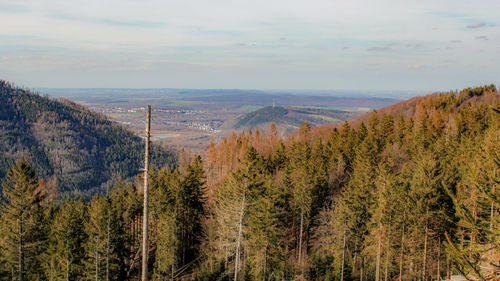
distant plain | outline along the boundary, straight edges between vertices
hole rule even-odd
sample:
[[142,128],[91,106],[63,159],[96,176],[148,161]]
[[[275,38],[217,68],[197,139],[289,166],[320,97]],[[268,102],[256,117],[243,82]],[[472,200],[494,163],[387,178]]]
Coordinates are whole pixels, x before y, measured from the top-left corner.
[[[139,135],[143,134],[144,128],[144,114],[146,104],[151,104],[153,109],[152,134],[155,142],[161,142],[175,149],[183,148],[199,153],[207,147],[211,140],[217,143],[235,131],[256,129],[252,127],[235,127],[239,120],[245,117],[249,113],[273,105],[298,110],[304,109],[307,116],[303,121],[311,122],[313,126],[326,123],[340,122],[378,108],[393,104],[408,96],[418,94],[405,92],[385,94],[381,93],[374,93],[331,91],[270,91],[248,90],[233,90],[165,89],[82,89],[44,88],[35,90],[43,94],[65,98],[79,103],[108,116],[113,120],[132,130]],[[294,128],[297,124],[276,124],[281,135],[285,135]],[[269,123],[267,122],[261,126],[254,126],[265,130]],[[391,96],[396,98],[380,98],[376,96]]]

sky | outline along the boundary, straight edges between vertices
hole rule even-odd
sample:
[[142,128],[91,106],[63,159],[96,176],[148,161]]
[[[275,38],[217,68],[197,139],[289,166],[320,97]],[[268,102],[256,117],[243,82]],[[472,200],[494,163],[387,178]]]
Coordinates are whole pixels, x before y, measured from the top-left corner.
[[0,78],[30,88],[183,88],[365,90],[386,91],[403,90],[426,91],[446,91],[487,84],[500,84],[500,0],[494,0],[262,0],[58,0],[0,0]]

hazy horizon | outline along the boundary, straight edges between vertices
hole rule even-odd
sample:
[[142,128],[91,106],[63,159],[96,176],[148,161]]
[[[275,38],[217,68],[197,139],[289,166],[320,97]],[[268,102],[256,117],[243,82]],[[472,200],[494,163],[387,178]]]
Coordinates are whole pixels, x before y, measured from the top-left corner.
[[[337,97],[341,98],[345,97],[358,98],[369,98],[403,100],[413,97],[429,94],[439,91],[422,91],[400,90],[373,90],[369,91],[365,90],[347,90],[323,89],[319,90],[309,89],[232,89],[216,88],[212,89],[204,88],[125,88],[112,87],[108,88],[29,88],[33,91],[54,96],[58,96],[66,98],[71,98],[89,96],[97,97],[105,93],[111,96],[123,94],[138,94],[146,96],[151,95],[174,94],[185,95],[188,93],[192,96],[223,95],[227,95],[241,93],[250,94],[273,95],[280,96],[287,95],[300,96]],[[454,91],[453,88],[442,92]]]
[[69,1],[50,0],[41,2],[27,0],[0,0],[0,15],[3,23],[0,27],[0,78],[30,88],[132,88],[229,89],[308,90],[341,89],[336,91],[413,91],[424,92],[445,91],[500,82],[498,67],[500,60],[500,21],[492,11],[500,10],[500,2],[492,0],[470,2],[465,0],[421,1],[369,0],[339,1],[318,0],[311,2],[278,0],[271,2],[260,0],[250,2],[222,0],[215,5],[206,1],[194,0],[179,2],[154,0],[148,1],[89,0],[83,5]]

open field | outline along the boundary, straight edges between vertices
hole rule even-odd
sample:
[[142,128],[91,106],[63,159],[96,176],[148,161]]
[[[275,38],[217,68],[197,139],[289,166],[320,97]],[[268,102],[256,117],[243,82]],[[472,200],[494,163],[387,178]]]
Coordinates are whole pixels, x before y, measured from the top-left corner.
[[[269,92],[249,90],[197,90],[175,89],[40,89],[41,93],[67,98],[82,104],[96,111],[106,114],[113,120],[132,130],[139,135],[143,134],[145,109],[146,104],[152,104],[152,134],[154,141],[161,142],[178,149],[184,147],[196,152],[200,152],[207,147],[211,140],[217,143],[232,132],[237,121],[247,114],[273,104],[292,107],[299,111],[311,111],[303,121],[300,115],[297,123],[309,120],[321,124],[326,123],[341,122],[350,116],[356,116],[371,110],[395,103],[398,100],[383,98],[363,97],[359,95],[348,97],[333,95],[314,95],[305,93],[275,92]],[[297,125],[292,123],[286,131],[289,132]],[[251,128],[246,127],[239,130],[246,130]]]

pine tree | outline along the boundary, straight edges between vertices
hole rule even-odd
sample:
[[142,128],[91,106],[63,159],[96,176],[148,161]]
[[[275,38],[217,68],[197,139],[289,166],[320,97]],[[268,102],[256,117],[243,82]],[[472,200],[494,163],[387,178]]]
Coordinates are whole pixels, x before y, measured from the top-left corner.
[[[216,224],[218,245],[216,256],[225,262],[225,268],[235,268],[232,272],[235,280],[239,280],[244,277],[252,274],[261,277],[276,269],[272,264],[276,264],[275,258],[281,254],[277,249],[280,242],[279,235],[271,232],[277,229],[277,219],[281,214],[279,207],[280,203],[279,199],[282,193],[273,192],[273,188],[270,182],[270,178],[263,175],[266,169],[264,158],[260,156],[254,148],[250,147],[238,169],[229,175],[218,189],[214,209],[214,219]],[[258,238],[265,239],[263,244],[259,243]],[[251,268],[250,263],[255,266],[253,274]],[[235,262],[232,265],[228,264],[231,260]],[[264,195],[271,196],[267,200]],[[244,257],[250,257],[248,262]],[[254,229],[254,233],[248,229]],[[277,243],[272,245],[273,241]]]
[[290,151],[290,160],[288,164],[284,181],[285,185],[290,193],[290,204],[291,208],[294,213],[294,219],[298,226],[296,254],[296,262],[302,276],[304,272],[304,261],[307,242],[305,238],[308,231],[313,216],[314,190],[314,182],[311,161],[311,146],[306,142],[297,142],[292,144]]
[[202,161],[200,156],[196,156],[192,162],[188,166],[184,177],[181,182],[181,190],[179,206],[181,212],[179,215],[179,221],[181,229],[181,235],[180,239],[182,252],[182,265],[190,262],[198,256],[198,247],[200,242],[201,222],[204,215],[204,195],[205,175],[203,170]]
[[106,202],[103,197],[94,196],[88,207],[88,219],[85,225],[86,234],[88,238],[85,247],[86,256],[85,267],[85,275],[87,280],[104,280],[106,275],[105,265],[107,234],[107,213]]
[[447,197],[444,190],[441,185],[442,172],[439,163],[430,152],[426,152],[416,161],[415,166],[408,170],[406,175],[409,180],[410,187],[409,196],[409,208],[411,211],[407,216],[409,224],[408,231],[412,234],[408,236],[414,246],[411,250],[413,251],[411,262],[414,266],[409,268],[409,274],[416,278],[420,277],[423,280],[427,280],[430,274],[431,254],[431,246],[437,242],[440,233],[444,233],[448,224],[445,210],[447,206]]
[[283,271],[285,256],[284,248],[285,238],[283,230],[285,227],[285,203],[286,193],[283,187],[274,185],[270,174],[265,174],[265,167],[254,167],[260,171],[258,176],[259,180],[255,181],[248,191],[248,200],[247,217],[245,222],[246,230],[245,248],[248,255],[250,270],[250,274],[254,280],[268,280],[273,276],[277,278],[284,275]]
[[40,192],[37,178],[34,172],[26,161],[21,160],[8,172],[6,177],[2,184],[2,192],[3,194],[1,204],[0,231],[2,238],[0,248],[0,262],[2,265],[1,269],[6,271],[2,274],[12,280],[29,280],[44,279],[42,264],[46,246],[45,220],[44,215],[44,208],[42,204],[43,196]]
[[52,223],[49,249],[48,247],[49,258],[46,264],[46,274],[50,280],[76,280],[83,274],[83,262],[85,257],[85,253],[83,249],[83,245],[87,238],[84,229],[84,223],[86,220],[86,205],[83,200],[75,201],[72,199],[66,199],[58,208]]
[[[455,244],[450,233],[446,233],[448,249],[455,264],[455,269],[464,276],[481,280],[498,280],[500,254],[500,229],[499,225],[500,221],[498,207],[500,203],[500,193],[497,186],[500,182],[498,172],[500,168],[500,153],[498,137],[500,110],[492,107],[492,113],[491,128],[487,131],[480,150],[482,153],[476,153],[476,160],[466,166],[465,179],[459,184],[456,193],[447,186],[447,190],[454,202],[457,216],[459,220],[459,225],[463,230],[462,235]],[[467,193],[461,192],[464,190],[469,191],[469,199],[472,199],[472,204],[467,202]]]

